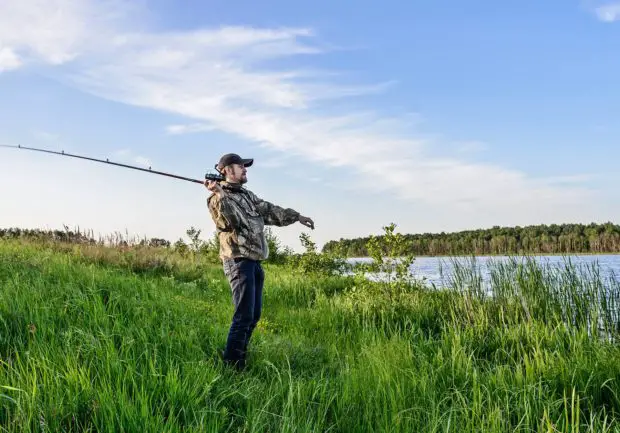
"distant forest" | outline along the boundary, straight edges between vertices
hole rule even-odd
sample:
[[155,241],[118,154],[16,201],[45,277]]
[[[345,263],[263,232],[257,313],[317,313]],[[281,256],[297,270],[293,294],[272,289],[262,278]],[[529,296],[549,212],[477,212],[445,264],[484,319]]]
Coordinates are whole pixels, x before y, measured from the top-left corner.
[[[407,252],[419,256],[496,255],[586,253],[596,254],[620,252],[620,226],[609,222],[602,224],[560,224],[507,227],[496,226],[492,228],[448,233],[402,234],[407,243]],[[366,244],[371,237],[328,241],[323,248],[324,253],[336,252],[349,257],[367,257]],[[378,235],[379,240],[384,236]]]

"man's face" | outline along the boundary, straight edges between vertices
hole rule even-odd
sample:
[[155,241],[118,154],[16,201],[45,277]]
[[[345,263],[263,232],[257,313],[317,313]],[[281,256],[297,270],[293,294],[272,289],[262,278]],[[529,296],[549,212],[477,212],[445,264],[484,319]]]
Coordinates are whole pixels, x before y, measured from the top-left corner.
[[243,184],[247,182],[247,169],[243,165],[237,164],[232,164],[226,168],[227,178],[229,182]]

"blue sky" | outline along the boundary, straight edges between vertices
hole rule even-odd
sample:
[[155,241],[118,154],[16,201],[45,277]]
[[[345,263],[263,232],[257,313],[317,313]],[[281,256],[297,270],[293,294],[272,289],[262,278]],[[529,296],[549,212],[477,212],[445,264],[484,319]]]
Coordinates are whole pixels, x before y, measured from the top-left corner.
[[[317,229],[310,234],[320,245],[328,240],[379,233],[382,226],[394,221],[402,232],[439,232],[507,225],[613,221],[620,211],[617,166],[620,131],[617,78],[620,74],[620,3],[595,1],[446,2],[440,1],[327,2],[244,1],[176,2],[169,0],[61,0],[17,2],[0,1],[0,141],[106,158],[198,178],[229,150],[255,159],[247,186],[267,200],[296,209],[315,220]],[[68,158],[5,149],[0,152],[0,227],[83,227],[101,234],[119,232],[177,240],[192,225],[210,236],[214,229],[206,207],[207,190],[198,185]],[[298,224],[274,230],[288,246],[299,249],[298,235],[307,229]]]

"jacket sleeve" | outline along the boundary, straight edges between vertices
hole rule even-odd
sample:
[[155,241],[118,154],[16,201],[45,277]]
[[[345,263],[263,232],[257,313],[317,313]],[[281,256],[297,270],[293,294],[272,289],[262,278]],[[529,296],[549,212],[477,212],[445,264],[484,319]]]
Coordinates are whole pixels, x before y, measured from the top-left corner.
[[237,229],[243,224],[237,213],[232,205],[232,200],[227,196],[221,197],[216,194],[209,196],[208,203],[209,210],[217,228],[222,231]]
[[261,199],[254,194],[252,195],[258,211],[263,218],[266,225],[285,226],[295,223],[299,220],[300,213],[287,207],[286,209]]

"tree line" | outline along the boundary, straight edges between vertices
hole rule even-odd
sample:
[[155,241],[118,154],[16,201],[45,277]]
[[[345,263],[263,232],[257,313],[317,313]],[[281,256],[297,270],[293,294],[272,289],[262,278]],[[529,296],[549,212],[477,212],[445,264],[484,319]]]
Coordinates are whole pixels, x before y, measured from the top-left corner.
[[[418,256],[504,255],[535,254],[607,253],[620,253],[620,226],[607,221],[602,224],[593,223],[587,224],[560,224],[507,227],[495,226],[491,228],[447,233],[403,234],[406,253]],[[383,235],[349,239],[342,239],[327,242],[322,249],[324,253],[340,254],[349,257],[368,257],[367,243],[373,237],[382,240]]]
[[[401,250],[405,254],[412,254],[416,256],[506,255],[539,254],[620,253],[620,226],[607,221],[602,224],[560,224],[507,227],[495,226],[489,229],[483,229],[446,233],[403,234],[399,239],[404,245]],[[165,239],[158,238],[146,239],[134,239],[118,234],[96,239],[90,232],[79,230],[70,230],[65,226],[63,230],[22,229],[18,228],[0,229],[0,239],[23,238],[86,244],[108,244],[120,246],[133,245],[170,248],[180,251],[190,250],[201,251],[218,249],[217,238],[207,241],[199,240],[200,232],[192,227],[187,233],[190,243],[180,239],[173,243]],[[374,238],[384,245],[384,235],[328,241],[323,247],[322,252],[347,257],[369,257],[368,249],[369,241]],[[287,248],[282,246],[274,233],[268,230],[266,234],[271,250],[278,260],[293,253]]]
[[[86,245],[104,245],[116,247],[142,247],[170,249],[183,255],[188,254],[197,254],[210,256],[217,262],[219,253],[219,239],[214,231],[211,239],[201,239],[201,230],[191,227],[186,231],[187,241],[181,238],[173,242],[163,238],[141,238],[118,232],[104,236],[95,237],[92,230],[83,230],[79,228],[71,230],[66,224],[63,230],[56,229],[24,228],[13,227],[9,228],[0,228],[0,239],[25,239],[29,241],[46,242],[57,242]],[[288,257],[293,255],[293,251],[281,243],[270,227],[265,227],[265,236],[270,252],[269,263],[283,263]]]

